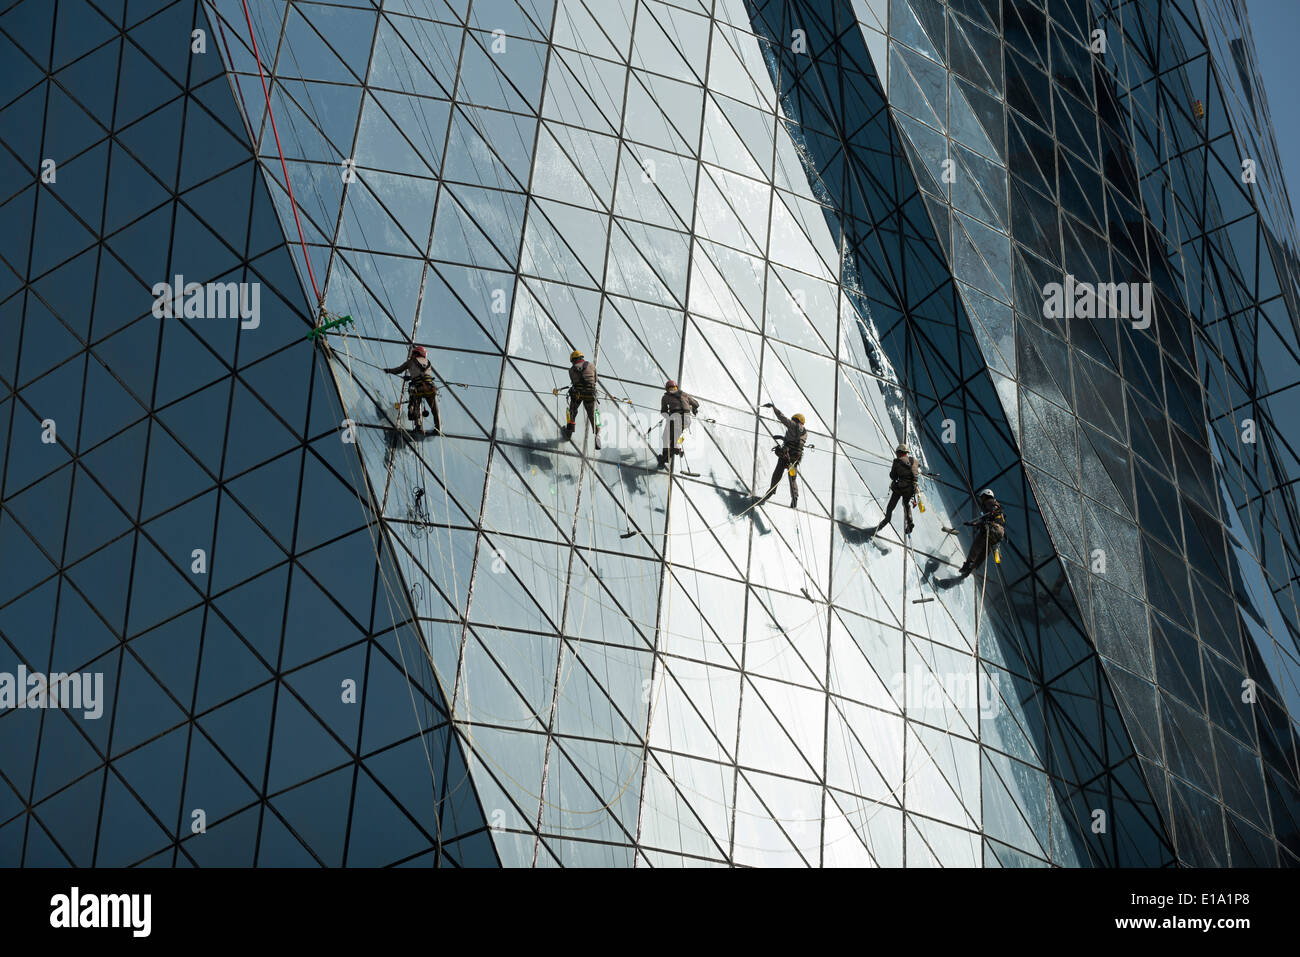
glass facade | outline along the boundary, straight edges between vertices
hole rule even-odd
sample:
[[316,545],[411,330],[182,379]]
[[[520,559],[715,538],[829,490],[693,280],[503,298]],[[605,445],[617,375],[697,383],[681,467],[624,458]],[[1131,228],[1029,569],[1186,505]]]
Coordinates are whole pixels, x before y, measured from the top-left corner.
[[[4,485],[0,538],[0,675],[78,673],[102,675],[101,711],[5,706],[0,712],[0,858],[6,866],[484,865],[497,859],[471,791],[436,796],[429,769],[464,777],[463,763],[403,599],[385,590],[394,564],[364,503],[365,475],[338,435],[338,394],[319,353],[303,338],[313,320],[201,4],[48,3],[28,0],[0,14],[4,59],[0,134],[9,194],[0,208],[0,371]],[[259,283],[260,321],[153,315],[154,285],[178,274],[187,282]],[[190,54],[191,32],[205,32],[208,53]]]
[[[1273,866],[1299,863],[1296,427],[1297,245],[1243,12],[1230,0],[606,0],[183,0],[145,4],[24,0],[1,13],[0,157],[16,187],[0,203],[0,412],[6,427],[0,524],[0,673],[102,672],[105,710],[0,708],[0,860],[7,864],[578,866]],[[1150,322],[1049,314],[1046,289],[1070,282],[1150,284]],[[157,315],[155,282],[258,287],[257,319]],[[439,380],[440,436],[409,433],[397,365],[421,343]],[[880,522],[896,444],[909,442],[926,473],[913,534]],[[764,403],[808,420],[797,509],[784,484],[762,505],[778,425]],[[673,472],[656,470],[662,382],[672,377],[702,403]],[[954,585],[981,488],[994,488],[1008,520],[999,556]],[[563,439],[567,354],[579,349],[599,368],[602,449],[581,409],[573,442]],[[340,315],[352,322],[311,340],[312,325]]]

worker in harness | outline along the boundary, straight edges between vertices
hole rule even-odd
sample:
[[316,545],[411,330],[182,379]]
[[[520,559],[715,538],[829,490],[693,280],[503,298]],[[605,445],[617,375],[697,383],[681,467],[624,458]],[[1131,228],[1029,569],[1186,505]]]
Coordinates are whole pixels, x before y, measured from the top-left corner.
[[405,375],[408,379],[408,392],[409,398],[408,415],[417,432],[423,432],[423,405],[427,403],[432,414],[434,423],[433,435],[441,435],[441,426],[436,387],[432,373],[431,364],[427,358],[425,347],[413,344],[407,361],[398,366],[383,370],[389,374]]
[[569,369],[570,387],[568,391],[568,403],[567,422],[563,429],[564,438],[572,439],[576,428],[576,416],[579,404],[585,405],[588,418],[593,428],[594,444],[596,450],[601,450],[599,415],[596,407],[597,393],[595,365],[585,360],[582,351],[574,350],[571,354],[571,365]]
[[774,447],[777,460],[766,494],[761,498],[758,504],[765,502],[773,495],[779,483],[783,471],[788,473],[791,496],[790,507],[796,507],[798,497],[797,466],[801,459],[807,437],[804,414],[798,413],[788,419],[771,402],[763,404],[763,407],[771,408],[776,417],[786,429],[784,436],[775,436],[780,443]]
[[978,497],[981,509],[980,517],[964,524],[977,528],[976,535],[965,560],[959,571],[959,577],[964,578],[969,576],[976,567],[985,561],[989,552],[994,551],[1006,535],[1006,520],[1003,510],[990,489],[985,489],[980,492]]
[[890,524],[894,509],[901,500],[903,504],[905,523],[904,534],[911,534],[914,527],[911,508],[917,494],[920,469],[918,461],[910,455],[909,447],[901,442],[896,449],[896,456],[891,466],[890,475],[890,487],[891,495],[884,517],[877,527],[878,532]]
[[661,399],[661,413],[664,418],[664,425],[662,441],[662,452],[657,456],[658,468],[667,468],[673,455],[682,455],[683,451],[678,445],[690,425],[692,417],[698,414],[699,402],[693,397],[680,390],[676,381],[669,379],[665,385],[665,391]]

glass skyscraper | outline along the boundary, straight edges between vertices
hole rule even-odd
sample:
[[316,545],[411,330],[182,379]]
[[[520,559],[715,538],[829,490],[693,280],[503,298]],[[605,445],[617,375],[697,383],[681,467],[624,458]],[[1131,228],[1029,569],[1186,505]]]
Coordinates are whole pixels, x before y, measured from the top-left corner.
[[[1299,472],[1300,265],[1292,219],[1241,0],[131,0],[0,2],[0,496],[0,861],[6,865],[641,866],[1276,866],[1300,864]],[[421,344],[439,383],[440,434],[410,432],[399,364]],[[913,533],[881,522],[896,445],[908,443],[924,472]],[[671,471],[656,469],[663,383],[673,378],[701,404]],[[766,403],[808,425],[794,509],[784,479],[764,504],[779,426]],[[956,579],[985,487],[1002,502],[1008,532],[995,557]],[[597,366],[602,449],[580,406],[572,442],[563,437],[571,350]]]

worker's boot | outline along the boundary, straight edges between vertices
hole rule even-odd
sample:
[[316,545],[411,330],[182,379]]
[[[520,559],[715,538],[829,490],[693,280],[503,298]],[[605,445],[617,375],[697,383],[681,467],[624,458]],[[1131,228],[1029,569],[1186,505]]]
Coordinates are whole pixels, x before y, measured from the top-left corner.
[[908,520],[905,525],[905,534],[910,535],[914,529],[914,524],[912,520]]
[[600,438],[600,432],[599,428],[596,428],[593,433],[594,442],[594,446],[596,450],[600,450],[602,448]]
[[661,453],[657,455],[657,464],[660,469],[667,467],[669,461],[671,456],[671,450],[667,448],[664,448]]

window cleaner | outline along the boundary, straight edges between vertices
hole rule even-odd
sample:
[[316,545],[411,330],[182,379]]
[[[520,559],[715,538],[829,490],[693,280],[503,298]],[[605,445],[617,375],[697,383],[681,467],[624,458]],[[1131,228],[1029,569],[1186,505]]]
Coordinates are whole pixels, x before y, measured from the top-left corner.
[[408,416],[414,427],[415,432],[424,433],[423,419],[424,415],[423,406],[427,403],[432,414],[434,425],[432,435],[441,435],[441,424],[437,396],[437,388],[433,378],[431,365],[427,357],[425,347],[412,344],[407,361],[395,367],[383,369],[389,374],[404,375],[408,378],[408,391],[409,397]]
[[564,439],[572,439],[576,428],[576,416],[579,404],[585,406],[588,418],[593,427],[594,446],[596,450],[601,450],[600,433],[601,424],[597,403],[596,370],[594,364],[586,360],[582,351],[574,349],[570,357],[571,365],[569,369],[570,387],[567,394],[568,399],[567,422],[562,431]]
[[875,530],[880,531],[890,523],[894,509],[901,500],[903,504],[905,523],[904,534],[911,534],[914,528],[911,510],[912,504],[917,498],[920,469],[919,462],[911,456],[909,447],[903,442],[896,447],[896,456],[891,465],[890,474],[890,486],[891,494],[884,517]]
[[661,399],[661,413],[664,418],[662,442],[662,451],[657,457],[658,469],[669,468],[673,456],[684,454],[684,450],[678,447],[683,441],[692,419],[699,412],[699,402],[693,397],[681,391],[676,381],[669,379],[665,384],[665,391]]
[[980,518],[964,524],[977,528],[977,533],[965,560],[959,571],[959,576],[963,578],[969,576],[974,568],[985,561],[991,548],[993,552],[995,564],[1000,564],[1000,551],[999,546],[1006,536],[1006,522],[1005,515],[992,490],[984,489],[978,495],[981,511]]
[[784,436],[774,436],[779,441],[773,450],[777,456],[777,461],[769,483],[769,488],[757,504],[765,503],[774,493],[779,483],[783,470],[787,473],[791,495],[790,507],[797,507],[798,494],[797,473],[797,466],[802,457],[807,437],[804,414],[798,413],[787,419],[772,403],[763,403],[763,408],[771,408],[777,419],[786,429]]

